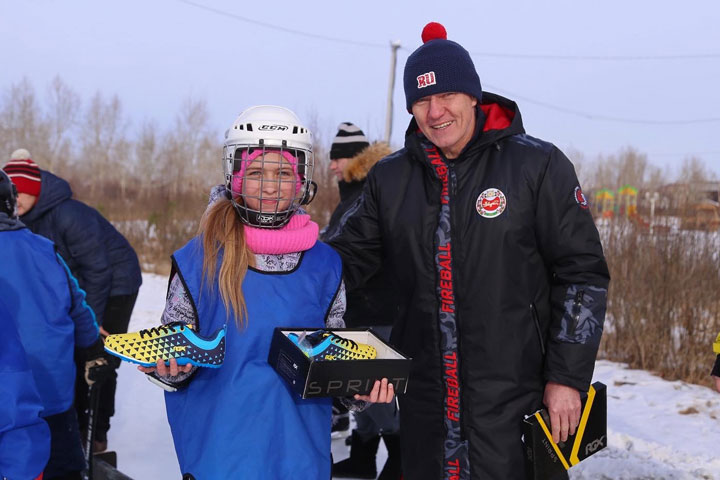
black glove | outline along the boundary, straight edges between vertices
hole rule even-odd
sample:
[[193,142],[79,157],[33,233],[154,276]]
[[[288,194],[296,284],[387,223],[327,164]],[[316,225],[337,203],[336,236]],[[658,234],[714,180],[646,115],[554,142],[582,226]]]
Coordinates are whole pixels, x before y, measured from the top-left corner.
[[96,382],[102,383],[112,375],[114,368],[108,361],[105,355],[103,347],[103,340],[101,336],[93,345],[83,350],[82,354],[85,359],[84,366],[85,373],[84,376],[86,382],[90,387]]

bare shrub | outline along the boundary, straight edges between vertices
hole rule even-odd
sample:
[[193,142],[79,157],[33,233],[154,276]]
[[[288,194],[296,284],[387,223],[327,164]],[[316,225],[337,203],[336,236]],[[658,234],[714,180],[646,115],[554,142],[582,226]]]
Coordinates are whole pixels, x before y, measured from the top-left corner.
[[720,237],[719,233],[675,231],[651,236],[632,223],[615,221],[602,228],[604,247],[612,278],[608,306],[607,326],[601,346],[601,353],[605,358],[628,363],[631,367],[654,371],[671,380],[680,379],[691,382],[709,384],[709,371],[712,358],[710,346],[720,328],[720,255]]

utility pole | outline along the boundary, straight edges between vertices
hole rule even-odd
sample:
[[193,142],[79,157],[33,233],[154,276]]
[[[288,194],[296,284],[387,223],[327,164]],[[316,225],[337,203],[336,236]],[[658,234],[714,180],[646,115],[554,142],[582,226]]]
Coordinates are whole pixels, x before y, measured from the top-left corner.
[[646,192],[645,197],[650,203],[650,219],[649,232],[652,237],[654,230],[655,205],[659,198],[659,192],[652,192],[652,195],[650,192]]
[[387,144],[390,145],[390,141],[392,128],[393,108],[393,100],[395,77],[397,55],[397,51],[401,46],[400,42],[396,40],[390,43],[391,49],[391,63],[389,85],[387,104],[386,116],[385,135],[384,139]]

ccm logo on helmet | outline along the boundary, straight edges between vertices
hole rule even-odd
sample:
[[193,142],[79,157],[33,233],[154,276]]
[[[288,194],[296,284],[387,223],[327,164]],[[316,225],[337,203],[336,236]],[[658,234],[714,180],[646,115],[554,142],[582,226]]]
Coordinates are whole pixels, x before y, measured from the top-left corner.
[[258,130],[265,131],[284,131],[288,129],[288,127],[284,125],[270,125],[264,124],[266,125],[261,125]]
[[423,74],[417,77],[418,84],[418,88],[424,88],[436,84],[436,79],[434,71],[432,71]]

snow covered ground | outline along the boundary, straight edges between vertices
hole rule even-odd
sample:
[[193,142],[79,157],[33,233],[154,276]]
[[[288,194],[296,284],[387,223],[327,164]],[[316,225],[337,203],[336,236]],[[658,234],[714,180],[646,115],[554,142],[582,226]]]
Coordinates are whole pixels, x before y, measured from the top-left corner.
[[[709,389],[680,382],[668,382],[644,371],[630,370],[617,363],[598,361],[594,381],[600,381],[608,385],[608,427],[609,447],[571,469],[571,479],[695,479],[720,480],[720,394]],[[115,415],[109,435],[109,447],[118,452],[120,470],[137,480],[177,480],[181,479],[164,410],[163,391],[149,382],[131,364],[123,363],[120,371]],[[133,331],[158,324],[164,303],[167,278],[146,273],[130,326]],[[333,440],[333,455],[337,461],[346,457],[349,451],[342,440]],[[377,467],[382,467],[387,454],[381,441]],[[708,353],[708,370],[712,360]]]

